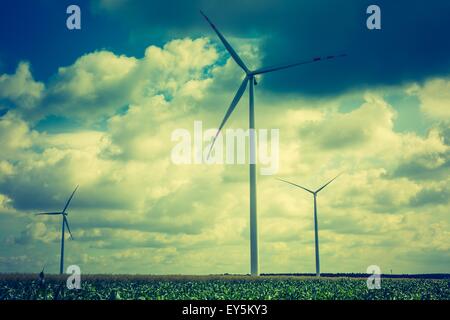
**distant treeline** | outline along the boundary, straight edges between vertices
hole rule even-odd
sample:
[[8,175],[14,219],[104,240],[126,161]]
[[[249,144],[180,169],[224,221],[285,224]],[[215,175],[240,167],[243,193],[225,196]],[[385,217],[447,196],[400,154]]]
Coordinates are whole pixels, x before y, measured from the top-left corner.
[[[221,280],[239,281],[242,280],[254,280],[272,277],[278,280],[298,278],[304,278],[317,279],[316,275],[312,273],[267,273],[261,274],[261,277],[253,277],[243,274],[227,274],[193,275],[175,275],[139,274],[81,274],[83,280],[129,281],[189,281],[193,280],[198,281]],[[445,280],[450,279],[450,274],[382,274],[381,278],[406,279],[438,279]],[[39,273],[0,273],[0,280],[18,281],[37,280]],[[370,274],[364,273],[321,273],[321,278],[344,278],[367,279]],[[65,274],[61,275],[55,274],[45,274],[45,279],[60,280],[66,281],[69,275]]]
[[[381,277],[384,278],[394,278],[399,279],[397,278],[420,279],[450,279],[450,274],[382,274]],[[371,274],[361,273],[321,273],[321,277],[328,277],[332,278],[337,277],[366,278]],[[296,276],[311,277],[315,277],[315,274],[309,273],[281,273],[275,274],[269,273],[265,273],[260,276]]]

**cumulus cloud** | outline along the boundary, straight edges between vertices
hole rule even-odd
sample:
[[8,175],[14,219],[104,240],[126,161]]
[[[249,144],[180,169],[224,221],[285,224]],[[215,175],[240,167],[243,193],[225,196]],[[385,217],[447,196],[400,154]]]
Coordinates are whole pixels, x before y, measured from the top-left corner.
[[31,73],[29,63],[21,62],[18,66],[15,73],[11,75],[6,74],[0,75],[0,98],[2,98],[10,100],[20,107],[27,109],[33,108],[39,102],[42,97],[45,87],[43,83],[35,81]]
[[301,135],[306,138],[311,144],[315,144],[320,149],[342,150],[347,149],[357,149],[362,146],[366,148],[370,147],[373,153],[379,147],[380,141],[385,141],[396,136],[392,131],[395,116],[395,112],[391,106],[386,103],[382,98],[375,95],[366,94],[365,98],[365,103],[359,108],[349,113],[344,114],[338,113],[330,115],[330,118],[319,122],[312,122],[308,125],[301,128]]
[[[0,154],[0,160],[14,160],[20,157],[22,151],[32,146],[32,140],[36,133],[31,131],[27,123],[21,119],[18,115],[11,111],[0,118],[0,144],[2,147],[2,151]],[[6,162],[4,162],[4,168],[7,168]]]
[[48,228],[44,222],[34,221],[31,223],[27,224],[25,228],[21,232],[18,236],[12,238],[9,244],[25,246],[26,245],[37,245],[48,244],[52,242],[60,242],[60,231],[53,228]]
[[81,117],[85,119],[89,117],[94,117],[105,114],[111,114],[119,107],[127,103],[132,92],[132,87],[128,86],[127,76],[136,65],[136,59],[123,56],[118,56],[110,52],[104,51],[99,51],[82,56],[71,66],[59,68],[55,81],[50,85],[44,106],[50,109],[47,113],[72,117]]
[[[40,118],[56,115],[80,119],[77,130],[40,131],[23,111],[9,112],[0,118],[0,210],[15,213],[0,216],[10,227],[7,237],[14,250],[25,254],[23,261],[38,260],[32,250],[34,241],[46,245],[37,252],[55,258],[61,222],[47,217],[37,219],[29,214],[36,211],[61,209],[76,184],[81,185],[69,209],[71,228],[77,240],[67,244],[70,261],[84,264],[83,268],[90,272],[175,273],[248,272],[248,166],[206,165],[175,165],[170,161],[171,132],[178,128],[192,129],[194,120],[203,120],[205,128],[218,125],[240,81],[241,74],[231,60],[224,61],[206,38],[173,40],[162,47],[149,46],[141,58],[121,56],[105,50],[83,55],[72,65],[60,68],[41,94],[45,97],[39,106]],[[395,131],[396,106],[383,95],[381,90],[367,90],[325,99],[309,99],[296,95],[282,95],[264,91],[264,80],[257,88],[257,118],[260,128],[280,128],[280,176],[311,188],[318,187],[341,171],[346,172],[318,196],[324,271],[362,271],[375,260],[384,267],[394,265],[404,272],[429,272],[433,262],[423,251],[446,252],[449,246],[442,244],[448,237],[448,173],[449,135],[444,126],[433,125],[425,135]],[[264,272],[313,271],[313,240],[312,201],[310,195],[268,177],[258,176],[258,198],[262,264]],[[226,125],[231,128],[247,127],[247,102],[244,98]],[[4,249],[1,253],[12,261],[2,271],[20,267],[17,254]],[[341,109],[350,95],[361,102],[344,113]],[[408,254],[422,258],[410,265],[406,257],[398,263],[398,256]],[[104,119],[97,128],[91,125],[100,118]],[[255,57],[249,48],[248,58]]]
[[421,85],[416,84],[407,89],[407,93],[417,96],[421,103],[421,108],[422,112],[432,119],[448,122],[450,121],[450,109],[448,106],[448,102],[450,99],[450,80],[446,78],[435,79],[425,82],[425,84]]
[[207,77],[206,67],[212,65],[218,58],[217,52],[209,43],[207,39],[203,38],[193,40],[188,39],[172,40],[162,48],[150,46],[146,49],[144,57],[140,59],[123,55],[117,55],[108,51],[99,51],[87,54],[77,59],[74,64],[66,67],[61,67],[49,86],[42,104],[41,118],[50,115],[66,117],[94,123],[114,115],[121,109],[126,109],[131,103],[140,103],[147,98],[150,99],[156,95],[160,95],[167,100],[173,99],[181,89],[183,98],[199,96],[205,87],[203,80]]

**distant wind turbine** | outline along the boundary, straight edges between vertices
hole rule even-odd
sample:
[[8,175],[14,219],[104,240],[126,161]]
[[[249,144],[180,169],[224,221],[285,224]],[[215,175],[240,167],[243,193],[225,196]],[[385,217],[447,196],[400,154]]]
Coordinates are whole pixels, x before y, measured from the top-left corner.
[[77,186],[69,198],[61,212],[51,212],[39,213],[36,215],[62,215],[63,219],[62,220],[62,229],[61,246],[60,267],[60,274],[64,274],[64,249],[65,231],[65,227],[67,227],[69,233],[72,240],[74,239],[71,232],[68,221],[67,217],[68,213],[66,211],[74,195],[78,188],[78,186]]
[[226,113],[214,138],[208,154],[209,158],[215,142],[220,132],[237,105],[249,84],[249,128],[250,168],[250,235],[251,275],[255,276],[259,275],[258,241],[257,220],[256,178],[256,150],[254,128],[255,130],[254,103],[254,87],[257,83],[255,76],[294,67],[301,65],[323,61],[346,56],[345,54],[333,56],[317,57],[312,59],[279,66],[265,67],[252,71],[247,68],[243,61],[232,47],[216,27],[202,11],[200,12],[214,30],[217,35],[233,59],[241,68],[245,72],[245,76]]
[[314,220],[315,240],[315,247],[316,269],[316,276],[320,277],[320,269],[319,248],[318,223],[317,212],[317,194],[337,178],[343,173],[340,173],[340,174],[315,191],[310,190],[302,186],[293,183],[282,179],[277,179],[279,180],[302,189],[312,194],[313,194],[314,200]]

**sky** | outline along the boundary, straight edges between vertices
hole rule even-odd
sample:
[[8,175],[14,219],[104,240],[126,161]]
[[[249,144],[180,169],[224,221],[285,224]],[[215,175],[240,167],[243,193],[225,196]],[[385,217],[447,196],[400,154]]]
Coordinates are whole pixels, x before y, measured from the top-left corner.
[[[249,223],[248,164],[175,164],[170,157],[173,149],[172,133],[179,128],[193,132],[194,121],[202,121],[204,128],[217,128],[244,76],[199,12],[200,8],[211,18],[250,68],[346,53],[348,57],[303,66],[258,77],[255,91],[257,128],[279,129],[279,170],[275,175],[257,175],[260,271],[264,273],[315,272],[312,195],[276,180],[280,177],[314,190],[342,171],[342,175],[318,195],[321,272],[365,272],[369,265],[378,265],[384,273],[450,273],[450,44],[448,39],[450,3],[446,1],[324,1],[205,1],[153,1],[109,0],[83,1],[20,0],[3,3],[0,17],[0,272],[39,272],[45,264],[48,272],[58,272],[61,235],[61,217],[33,215],[38,212],[61,210],[76,185],[80,186],[70,205],[68,218],[75,241],[67,238],[65,265],[77,264],[83,273],[190,274],[249,273]],[[247,93],[226,124],[226,129],[248,128]],[[66,7],[76,3],[81,9],[81,30],[66,29]],[[367,30],[367,6],[376,3],[381,9],[381,30]]]

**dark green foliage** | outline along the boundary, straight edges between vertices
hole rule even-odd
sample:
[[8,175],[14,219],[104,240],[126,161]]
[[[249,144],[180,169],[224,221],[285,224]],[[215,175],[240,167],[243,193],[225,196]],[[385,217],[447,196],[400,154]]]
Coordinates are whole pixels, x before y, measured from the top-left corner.
[[31,300],[174,300],[182,299],[207,300],[220,300],[224,299],[243,300],[350,300],[450,300],[450,279],[382,279],[381,290],[367,290],[366,279],[356,278],[328,278],[265,276],[256,279],[244,276],[211,276],[207,277],[185,276],[97,276],[91,275],[82,277],[81,290],[67,290],[66,285],[66,277],[52,276],[46,278],[45,284],[41,285],[35,277],[28,275],[0,275],[0,300],[26,299]]

